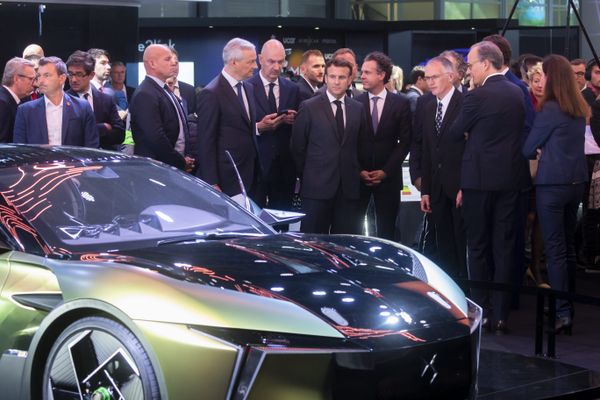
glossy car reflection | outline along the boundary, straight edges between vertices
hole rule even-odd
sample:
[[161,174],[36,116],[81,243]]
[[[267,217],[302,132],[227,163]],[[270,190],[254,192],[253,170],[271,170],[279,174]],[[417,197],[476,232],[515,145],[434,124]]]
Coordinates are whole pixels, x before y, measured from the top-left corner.
[[0,145],[0,392],[5,399],[340,399],[471,398],[475,395],[481,312],[439,268],[422,256],[396,243],[366,237],[280,234],[206,184],[186,174],[153,161],[89,149]]

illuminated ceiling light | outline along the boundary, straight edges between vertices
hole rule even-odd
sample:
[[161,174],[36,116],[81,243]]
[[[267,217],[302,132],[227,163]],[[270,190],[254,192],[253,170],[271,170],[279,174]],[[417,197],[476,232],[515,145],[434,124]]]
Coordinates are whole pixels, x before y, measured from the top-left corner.
[[318,26],[313,29],[318,30],[320,29],[320,28]]
[[281,25],[277,25],[277,28],[281,29],[283,26]]

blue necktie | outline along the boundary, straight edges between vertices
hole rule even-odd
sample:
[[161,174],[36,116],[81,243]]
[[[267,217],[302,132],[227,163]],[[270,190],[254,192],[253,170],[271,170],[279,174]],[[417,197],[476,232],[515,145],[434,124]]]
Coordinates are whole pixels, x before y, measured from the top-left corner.
[[441,130],[442,120],[442,113],[443,105],[441,101],[438,101],[437,112],[436,111],[435,122],[435,127],[436,135],[440,136],[439,135]]
[[373,103],[372,111],[371,115],[372,119],[373,133],[376,134],[379,122],[378,107],[377,105],[379,98],[378,96],[374,96],[372,99]]

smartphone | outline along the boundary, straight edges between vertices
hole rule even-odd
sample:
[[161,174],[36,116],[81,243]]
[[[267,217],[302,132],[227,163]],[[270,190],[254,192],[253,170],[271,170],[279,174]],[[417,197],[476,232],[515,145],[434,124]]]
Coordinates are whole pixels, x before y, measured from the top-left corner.
[[289,110],[287,109],[281,109],[283,110],[279,110],[277,113],[277,116],[283,115],[288,113]]

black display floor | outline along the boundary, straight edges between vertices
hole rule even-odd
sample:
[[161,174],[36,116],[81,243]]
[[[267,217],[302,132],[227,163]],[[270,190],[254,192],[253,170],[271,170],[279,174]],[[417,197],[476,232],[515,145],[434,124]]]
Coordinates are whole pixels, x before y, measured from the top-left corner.
[[600,398],[600,372],[591,371],[581,367],[565,364],[555,360],[524,356],[519,354],[483,349],[480,356],[479,385],[478,399],[484,400],[509,399],[513,400],[558,399],[595,399]]

